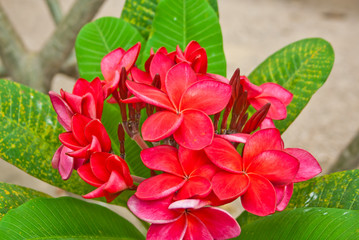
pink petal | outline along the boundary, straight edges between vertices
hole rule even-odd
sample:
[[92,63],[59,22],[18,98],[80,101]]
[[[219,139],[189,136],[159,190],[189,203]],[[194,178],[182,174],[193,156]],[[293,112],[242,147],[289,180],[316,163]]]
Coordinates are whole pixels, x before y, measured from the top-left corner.
[[74,137],[81,146],[85,146],[88,145],[89,141],[86,139],[84,131],[85,130],[85,126],[91,121],[91,119],[81,114],[76,114],[73,116],[72,125],[72,133]]
[[276,150],[269,150],[263,152],[255,157],[253,161],[249,165],[246,170],[246,172],[251,173],[255,173],[264,177],[276,185],[286,185],[292,182],[298,171],[299,167],[299,161],[294,157],[282,151]]
[[92,141],[94,135],[97,138],[101,145],[101,150],[104,152],[109,152],[111,149],[111,141],[107,133],[105,128],[100,121],[96,119],[97,120],[93,120],[86,125],[85,130],[85,135],[88,141]]
[[210,181],[203,177],[197,176],[193,176],[195,177],[190,177],[182,187],[178,191],[175,197],[177,200],[186,199],[194,197],[204,197],[208,195],[211,191],[212,189],[212,185]]
[[246,143],[247,140],[250,136],[250,134],[240,133],[236,133],[234,134],[215,134],[215,137],[224,139],[231,142],[244,143]]
[[178,114],[168,111],[161,111],[157,112],[146,119],[142,126],[142,135],[144,140],[149,141],[158,141],[168,137],[172,135],[180,126],[183,122],[183,114]]
[[196,110],[187,110],[183,112],[183,120],[177,131],[174,132],[173,136],[177,143],[182,146],[194,150],[198,150],[202,149],[207,146],[212,142],[214,134],[214,128],[211,119],[204,113],[200,111]]
[[208,80],[203,80],[205,81],[200,81],[193,84],[189,87],[187,89],[184,93],[181,100],[180,107],[181,110],[190,109],[195,109],[200,110],[204,112],[209,115],[214,114],[224,109],[228,103],[231,97],[231,85],[227,84],[216,81]]
[[65,130],[70,131],[71,129],[71,124],[73,113],[70,107],[64,100],[60,95],[52,91],[50,91],[49,94],[49,96],[55,111],[57,114],[61,124],[65,129]]
[[247,90],[248,95],[247,96],[248,99],[252,99],[252,98],[256,97],[261,94],[263,90],[262,89],[261,87],[257,86],[254,84],[252,84],[246,76],[240,76],[240,83],[243,87],[246,92]]
[[162,239],[165,237],[166,240],[176,240],[183,239],[184,236],[186,232],[187,226],[187,219],[183,214],[179,219],[173,222],[164,224],[152,224],[148,230],[146,238],[148,240],[157,240]]
[[228,213],[222,209],[210,207],[205,207],[207,208],[202,208],[195,211],[194,214],[197,217],[204,223],[206,227],[209,231],[214,239],[228,239],[236,237],[241,233],[241,229],[237,221]]
[[116,171],[112,171],[107,183],[104,186],[104,190],[110,193],[117,193],[122,191],[128,188],[128,187],[122,175],[120,174]]
[[195,151],[197,150],[191,150],[180,146],[178,152],[178,157],[186,175],[190,175],[199,168],[206,164],[210,163],[210,162],[207,156],[203,150]]
[[258,110],[265,105],[265,104],[270,103],[271,105],[267,114],[267,117],[276,120],[281,120],[286,118],[287,116],[286,106],[279,100],[277,98],[271,97],[258,97],[254,98],[249,100],[249,101],[252,106],[257,110]]
[[244,147],[243,154],[244,163],[245,167],[248,166],[255,156],[267,150],[282,150],[283,148],[283,142],[281,138],[280,133],[278,129],[272,129],[266,129],[255,132],[247,141]]
[[204,150],[206,153],[208,157],[215,165],[224,170],[235,173],[239,173],[243,171],[242,160],[241,156],[233,146],[232,144],[225,140],[220,138],[214,138],[211,145],[207,146]]
[[154,56],[151,62],[151,64],[149,70],[152,79],[154,78],[156,74],[159,74],[160,75],[161,85],[161,90],[165,91],[165,87],[166,85],[165,83],[166,75],[170,68],[175,64],[173,60],[166,55],[160,52],[157,52]]
[[150,85],[152,83],[152,79],[149,73],[145,72],[141,70],[136,67],[133,67],[131,70],[131,75],[133,80],[138,83],[141,83]]
[[54,169],[58,169],[60,159],[60,155],[63,147],[65,146],[61,145],[55,152],[52,159],[51,164],[52,162],[52,166]]
[[291,183],[283,187],[284,188],[283,193],[283,195],[281,201],[277,202],[276,212],[277,211],[283,211],[285,209],[289,202],[293,193],[293,183]]
[[82,165],[77,171],[81,179],[82,179],[87,183],[93,186],[97,187],[101,186],[104,182],[98,179],[93,173],[91,169],[91,167],[89,163],[85,163],[87,164]]
[[175,147],[164,145],[160,145],[162,146],[157,146],[150,148],[145,149],[141,151],[141,158],[143,163],[149,168],[153,170],[163,171],[169,173],[182,177],[184,174],[181,166],[178,159],[178,151]]
[[106,82],[108,82],[112,81],[114,76],[115,76],[115,71],[118,70],[118,64],[121,62],[123,55],[125,52],[122,48],[118,48],[112,51],[108,54],[104,56],[101,62],[101,70]]
[[187,219],[188,223],[186,233],[184,237],[184,239],[189,240],[212,240],[213,238],[211,235],[209,231],[202,221],[199,220],[196,216],[191,214],[187,214]]
[[223,171],[216,173],[212,179],[212,186],[213,190],[216,195],[221,200],[225,200],[239,197],[245,193],[249,186],[249,179],[247,175],[243,174],[236,174],[230,173]]
[[134,195],[128,200],[127,204],[130,210],[139,218],[147,222],[160,224],[172,222],[177,220],[182,214],[181,212],[171,210],[168,208],[172,201],[172,195],[168,196],[168,197],[156,200],[149,201],[141,200]]
[[[103,98],[105,99],[110,95],[119,87],[120,77],[120,72],[116,70],[114,76],[111,81],[105,82],[105,84],[103,86]],[[97,115],[97,118],[100,119],[99,115]],[[102,114],[102,110],[101,108],[101,112]],[[99,113],[99,110],[98,111]]]
[[91,155],[90,162],[91,169],[93,173],[96,177],[97,178],[102,181],[105,182],[109,179],[110,175],[110,172],[107,170],[106,165],[106,159],[112,154],[101,152],[96,152]]
[[207,73],[206,72],[205,76],[210,77],[210,78],[223,83],[228,84],[229,84],[230,81],[226,78],[222,76],[217,74]]
[[63,147],[60,154],[59,168],[58,166],[59,172],[63,180],[67,180],[71,175],[73,170],[74,164],[74,159],[66,154],[69,150],[68,148],[64,147]]
[[138,98],[144,102],[151,104],[155,106],[174,111],[175,109],[166,94],[160,90],[154,87],[144,84],[134,82],[130,81],[126,81],[126,85],[129,90],[133,94]]
[[172,203],[168,206],[168,209],[172,209],[173,210],[178,209],[176,210],[185,209],[199,209],[209,204],[208,203],[208,202],[201,199],[185,199],[183,200],[179,200]]
[[121,70],[123,66],[126,70],[128,72],[130,69],[135,63],[138,57],[141,47],[141,43],[139,42],[133,46],[125,52],[122,58],[119,67],[118,65],[118,70]]
[[176,108],[179,109],[180,100],[181,100],[183,94],[190,85],[197,81],[197,78],[195,73],[191,67],[186,63],[180,63],[174,66],[169,70],[165,80],[165,85],[167,93],[171,101]]
[[305,181],[314,177],[319,174],[322,170],[320,165],[316,159],[308,152],[302,149],[296,148],[288,148],[283,150],[285,151],[285,152],[293,156],[298,159],[300,164],[298,172],[295,178],[294,177],[294,182],[298,182]]
[[249,186],[245,194],[241,197],[241,201],[244,208],[246,210],[249,212],[259,216],[265,216],[274,213],[276,208],[276,193],[274,188],[272,184],[265,178],[259,175],[253,174],[249,174],[250,182]]
[[293,94],[281,86],[275,83],[265,83],[260,86],[261,87],[263,91],[260,97],[274,97],[278,99],[282,102],[283,102],[285,106],[289,105],[293,97]]
[[262,122],[260,125],[260,129],[262,129],[275,128],[275,127],[274,123],[272,119],[266,117]]
[[139,185],[135,194],[137,197],[143,200],[154,200],[165,197],[173,193],[179,189],[183,186],[186,180],[177,176],[166,173],[162,173],[162,174],[149,178],[144,181]]

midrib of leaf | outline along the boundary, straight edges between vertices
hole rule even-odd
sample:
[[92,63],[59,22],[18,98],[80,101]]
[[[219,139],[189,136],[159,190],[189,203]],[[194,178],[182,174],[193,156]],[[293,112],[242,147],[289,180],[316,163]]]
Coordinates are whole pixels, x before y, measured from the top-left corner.
[[105,42],[105,38],[99,26],[98,25],[98,24],[95,20],[94,25],[95,25],[97,30],[98,30],[100,36],[105,46],[107,51],[110,52],[111,50],[106,41]]
[[183,33],[184,31],[183,38],[183,45],[182,45],[183,47],[186,46],[187,37],[186,34],[187,27],[186,14],[186,0],[183,0]]

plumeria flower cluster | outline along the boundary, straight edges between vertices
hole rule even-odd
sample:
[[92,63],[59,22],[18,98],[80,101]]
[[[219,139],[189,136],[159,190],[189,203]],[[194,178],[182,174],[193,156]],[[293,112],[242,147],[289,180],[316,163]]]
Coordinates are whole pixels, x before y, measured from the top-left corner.
[[[286,107],[290,104],[293,94],[275,83],[267,83],[257,86],[236,70],[230,80],[218,75],[207,72],[207,53],[196,41],[191,41],[183,51],[179,46],[172,53],[163,47],[151,52],[142,71],[136,64],[141,47],[139,43],[126,51],[121,48],[116,49],[105,56],[100,64],[104,79],[96,78],[90,82],[79,78],[71,94],[63,91],[59,94],[50,91],[50,97],[60,122],[66,131],[59,136],[61,145],[54,155],[52,163],[64,180],[69,178],[73,170],[77,170],[80,178],[97,189],[83,196],[87,198],[105,197],[110,202],[126,189],[135,191],[128,201],[128,208],[141,219],[151,224],[147,235],[147,239],[228,239],[238,236],[241,230],[236,220],[228,213],[218,207],[240,198],[244,209],[256,215],[263,216],[285,209],[292,195],[294,183],[310,179],[321,172],[321,168],[315,158],[306,150],[295,148],[285,148],[279,131],[272,121],[285,119],[287,115]],[[106,100],[110,104],[119,104],[122,120],[119,124],[118,135],[120,142],[120,155],[115,155],[111,149],[111,141],[101,121],[103,106]],[[151,177],[146,179],[132,175],[126,162],[124,145],[125,133],[142,148],[140,158],[151,173]],[[144,123],[139,122],[144,111],[148,115]],[[249,115],[251,108],[255,110],[255,114]]]

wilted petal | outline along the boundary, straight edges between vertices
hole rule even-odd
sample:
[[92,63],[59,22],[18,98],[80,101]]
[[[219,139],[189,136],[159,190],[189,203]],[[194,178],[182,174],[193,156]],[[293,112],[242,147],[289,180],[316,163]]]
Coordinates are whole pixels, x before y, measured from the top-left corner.
[[140,155],[141,155],[142,162],[149,168],[153,170],[163,171],[169,173],[171,173],[180,177],[182,177],[184,174],[178,158],[178,151],[175,147],[164,145],[160,145],[162,146],[157,146],[150,148],[145,149],[141,151]]
[[178,191],[175,197],[178,200],[182,199],[186,199],[194,197],[204,197],[208,195],[212,189],[212,185],[210,181],[203,177],[197,176],[193,176],[195,177],[190,177],[182,187]]
[[[281,201],[278,201],[277,204],[276,211],[283,211],[285,209],[289,202],[293,193],[293,183],[291,183],[283,187],[283,191]],[[277,191],[277,188],[276,189]],[[277,192],[278,194],[278,191]]]
[[279,100],[277,98],[271,97],[258,97],[249,100],[250,104],[257,110],[258,110],[265,105],[265,104],[270,103],[271,105],[267,114],[267,117],[276,120],[281,120],[286,118],[287,116],[286,106]]
[[212,240],[213,238],[204,223],[198,219],[195,215],[187,214],[187,219],[188,223],[186,232],[184,238],[184,239],[189,240]]
[[175,64],[173,60],[166,55],[160,52],[157,52],[152,59],[151,64],[149,70],[152,79],[154,78],[156,74],[159,74],[161,82],[161,88],[164,92],[165,90],[165,83],[166,75],[170,68]]
[[179,219],[173,222],[164,224],[152,224],[148,230],[146,238],[148,240],[156,240],[163,239],[165,235],[166,240],[176,240],[183,239],[184,236],[187,228],[187,219],[183,214]]
[[65,147],[63,147],[60,154],[60,159],[58,169],[61,176],[63,180],[67,180],[71,175],[74,167],[74,159],[66,154],[69,149]]
[[151,104],[155,106],[163,108],[174,111],[174,108],[168,97],[165,93],[158,89],[154,87],[144,84],[134,82],[130,81],[126,81],[126,85],[130,92],[131,92],[138,98],[144,102]]
[[52,159],[51,164],[52,162],[52,166],[54,169],[58,169],[60,159],[60,155],[63,147],[65,146],[61,145],[55,152]]
[[195,216],[199,218],[205,225],[211,234],[214,239],[228,239],[233,238],[239,235],[241,231],[240,227],[237,221],[228,213],[222,209],[210,207],[202,208],[194,212]]
[[249,180],[247,175],[243,174],[234,174],[223,171],[216,173],[212,179],[212,187],[214,192],[218,197],[221,200],[225,200],[235,198],[240,196],[244,194],[248,188],[249,184]]
[[297,159],[298,159],[300,164],[298,172],[295,178],[294,177],[294,182],[298,182],[305,181],[314,177],[319,174],[322,170],[320,165],[316,159],[308,152],[302,149],[296,148],[288,148],[284,149],[284,151],[289,154],[293,156]]
[[135,194],[137,197],[143,200],[154,200],[165,197],[173,193],[182,187],[186,180],[183,178],[173,175],[165,173],[162,173],[162,174],[149,178],[144,181],[139,185]]
[[274,188],[272,184],[265,178],[259,175],[253,174],[249,174],[250,182],[249,186],[245,194],[241,197],[241,201],[244,208],[246,210],[249,212],[259,216],[265,216],[274,213],[276,208],[276,193]]
[[244,147],[243,153],[243,157],[245,166],[248,166],[255,156],[267,150],[282,150],[283,148],[283,142],[281,138],[280,133],[278,129],[272,129],[265,129],[255,132],[247,141]]
[[189,87],[187,89],[184,93],[181,100],[180,105],[180,110],[189,109],[195,109],[200,110],[204,112],[209,115],[214,114],[224,109],[228,103],[230,99],[231,95],[231,85],[227,84],[221,82],[209,80],[203,80],[205,81],[200,81],[193,84]]
[[183,122],[183,114],[178,114],[168,111],[159,111],[161,112],[157,112],[146,119],[142,126],[142,135],[145,141],[158,141],[170,136],[178,129]]
[[165,81],[166,90],[168,95],[174,106],[178,109],[179,109],[180,100],[181,100],[183,94],[190,85],[197,81],[197,78],[195,73],[191,67],[186,63],[179,63],[171,68],[168,72]]
[[91,167],[89,163],[82,165],[77,171],[79,175],[84,181],[93,186],[97,187],[101,186],[104,182],[98,179],[93,173],[91,169]]
[[220,138],[214,138],[211,145],[207,146],[204,150],[206,153],[208,157],[214,164],[220,168],[230,172],[236,173],[240,173],[243,169],[242,163],[242,159],[240,155],[237,151],[233,146],[232,144],[225,140]]
[[289,154],[282,151],[276,150],[269,150],[263,152],[255,157],[247,167],[246,172],[251,173],[255,173],[260,175],[264,177],[276,185],[286,185],[292,182],[298,171],[299,167],[299,161],[294,157]]
[[65,129],[65,130],[70,131],[71,129],[71,123],[73,114],[74,114],[71,109],[68,105],[60,95],[52,91],[50,91],[49,94],[50,99],[54,108],[54,109],[58,116],[58,118],[61,124]]
[[178,219],[182,214],[181,212],[171,210],[168,208],[172,201],[172,195],[161,199],[149,201],[141,200],[134,195],[128,200],[127,204],[130,210],[139,218],[147,222],[160,224],[172,222]]
[[173,136],[177,143],[182,146],[194,150],[198,150],[202,149],[207,146],[212,142],[214,134],[214,128],[211,119],[204,113],[200,111],[194,110],[187,110],[183,112],[183,120],[177,131],[174,132]]
[[282,102],[283,102],[285,106],[289,105],[293,97],[293,94],[281,86],[277,84],[273,83],[265,83],[260,86],[261,87],[263,91],[260,97],[274,97],[278,99]]

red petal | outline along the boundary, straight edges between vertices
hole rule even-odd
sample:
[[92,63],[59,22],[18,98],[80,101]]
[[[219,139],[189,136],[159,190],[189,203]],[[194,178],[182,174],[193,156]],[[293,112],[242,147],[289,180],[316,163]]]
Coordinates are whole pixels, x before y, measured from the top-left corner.
[[128,187],[122,175],[116,171],[112,171],[107,183],[104,186],[104,190],[110,193],[117,193],[122,191],[128,188]]
[[298,171],[299,167],[299,161],[294,157],[282,151],[276,150],[269,150],[263,152],[255,157],[253,161],[249,165],[246,170],[246,172],[251,173],[255,173],[264,177],[276,185],[286,185],[292,182]]
[[178,114],[168,111],[161,111],[152,115],[143,123],[142,128],[142,133],[144,140],[149,141],[158,141],[170,136],[178,129],[183,122],[183,114]]
[[82,165],[77,171],[81,179],[82,179],[89,184],[93,186],[97,187],[101,186],[104,182],[98,179],[93,173],[91,169],[90,163],[85,163],[87,164]]
[[267,117],[276,120],[281,120],[286,118],[287,116],[286,106],[279,100],[277,98],[271,97],[258,97],[249,100],[250,104],[257,110],[258,110],[265,105],[265,104],[270,103],[271,105],[267,114]]
[[245,194],[241,197],[241,201],[244,208],[246,210],[249,212],[259,216],[265,216],[274,213],[276,208],[276,193],[274,188],[272,184],[265,178],[259,175],[253,174],[249,174],[250,182],[249,186]]
[[233,238],[239,235],[241,231],[240,227],[237,221],[228,213],[222,209],[210,207],[205,207],[207,208],[202,208],[195,211],[194,214],[197,217],[203,222],[211,234],[214,239],[228,239]]
[[250,83],[249,79],[245,76],[240,76],[240,83],[243,87],[246,92],[247,90],[248,95],[247,96],[248,99],[251,99],[261,94],[263,90],[258,86],[257,86],[254,84]]
[[276,212],[277,211],[283,211],[286,207],[288,204],[293,193],[293,183],[284,186],[283,195],[281,201],[277,202]]
[[210,163],[207,164],[195,170],[191,175],[192,176],[200,176],[205,178],[209,180],[211,180],[215,174],[215,173],[219,171],[220,169],[215,166],[215,165],[210,162]]
[[211,145],[205,148],[204,150],[209,158],[214,164],[220,168],[230,172],[237,173],[243,172],[242,159],[240,155],[233,146],[232,144],[225,140],[220,138],[214,138]]
[[66,129],[64,130],[70,131],[71,129],[71,124],[73,113],[70,107],[64,100],[60,95],[54,92],[50,91],[49,94],[49,96],[55,111],[57,114],[62,126]]
[[115,74],[115,72],[118,68],[118,64],[120,63],[124,53],[126,52],[121,48],[117,48],[105,56],[104,57],[101,62],[101,70],[106,82],[111,82]]
[[130,174],[130,171],[127,164],[123,159],[116,155],[112,154],[106,159],[106,166],[109,171],[115,171],[119,173],[124,179],[125,183],[126,181],[127,186],[132,186],[133,184],[133,180]]
[[105,128],[100,121],[96,119],[97,120],[93,120],[85,126],[85,135],[88,141],[92,141],[94,135],[97,138],[101,145],[101,150],[104,152],[109,152],[111,149],[111,141],[107,133]]
[[250,136],[250,134],[240,133],[236,133],[234,134],[215,134],[215,137],[222,138],[226,140],[231,142],[246,143],[247,140]]
[[129,90],[133,94],[144,102],[163,108],[174,111],[175,109],[166,94],[160,90],[154,87],[144,84],[134,82],[130,81],[126,81],[126,85]]
[[200,110],[204,112],[209,115],[214,114],[224,109],[228,103],[231,97],[231,85],[227,84],[216,81],[208,80],[200,81],[193,84],[189,87],[187,89],[184,93],[181,100],[180,107],[181,110],[190,109],[195,109]]
[[59,172],[63,180],[67,180],[71,175],[74,168],[74,158],[71,157],[66,154],[69,150],[68,148],[64,147],[63,147],[60,154],[59,168]]
[[130,69],[135,63],[138,57],[140,51],[141,45],[141,43],[139,42],[133,46],[125,52],[122,58],[119,67],[118,65],[118,70],[121,70],[123,66],[126,70],[128,72]]
[[274,123],[272,119],[266,117],[262,122],[260,125],[260,129],[275,128],[275,127]]
[[203,150],[201,150],[197,151],[188,149],[180,146],[178,152],[178,157],[186,175],[190,175],[199,168],[206,164],[210,163],[210,162],[207,156]]
[[298,172],[295,178],[294,177],[294,182],[298,182],[305,181],[316,176],[317,175],[322,171],[321,167],[317,160],[308,152],[302,149],[296,148],[288,148],[283,150],[285,151],[285,152],[293,156],[297,159],[298,159],[300,164]]
[[200,111],[196,110],[187,110],[183,112],[183,120],[179,128],[175,131],[173,135],[177,143],[182,146],[194,150],[198,150],[202,149],[207,146],[212,142],[214,134],[214,130],[212,122],[210,118],[204,113]]
[[222,171],[223,172],[218,172],[212,179],[212,187],[214,192],[218,197],[221,200],[225,200],[239,197],[245,193],[249,186],[249,179],[247,175],[243,174],[235,174]]
[[283,150],[283,142],[281,138],[280,133],[278,129],[272,129],[274,128],[270,129],[265,129],[254,133],[247,141],[244,147],[243,153],[244,165],[245,167],[248,166],[255,156],[267,150]]
[[206,52],[204,48],[200,48],[193,52],[192,52],[188,59],[191,63],[192,61],[192,67],[196,73],[200,73],[205,74],[207,71],[207,67],[208,63],[207,56]]
[[152,83],[152,79],[149,73],[145,72],[141,70],[136,67],[133,67],[131,70],[131,75],[134,81],[138,83],[141,83],[150,85]]
[[141,155],[142,162],[149,168],[153,170],[163,171],[169,173],[176,175],[183,178],[184,174],[182,168],[179,162],[178,155],[178,151],[175,147],[164,145],[160,145],[162,146],[158,146],[142,150],[140,155]]
[[152,79],[154,78],[156,74],[159,74],[160,75],[161,85],[161,90],[166,91],[165,88],[166,85],[165,84],[166,75],[170,68],[175,64],[173,60],[166,55],[160,52],[157,52],[154,56],[151,62],[151,64],[149,70]]
[[103,152],[96,152],[91,155],[90,162],[91,168],[93,173],[96,177],[97,178],[106,183],[110,176],[110,172],[107,170],[106,165],[106,160],[111,154]]
[[158,200],[149,201],[141,200],[134,195],[128,200],[127,204],[130,210],[139,218],[147,222],[160,224],[172,222],[178,219],[182,214],[181,212],[170,210],[168,208],[172,201],[172,195]]
[[189,42],[185,49],[184,54],[184,56],[186,59],[189,58],[192,53],[197,50],[202,48],[198,42],[193,40],[190,42]]
[[147,179],[141,183],[138,187],[137,191],[135,194],[137,197],[143,200],[153,200],[165,197],[173,193],[179,189],[183,186],[186,180],[177,176],[172,175],[170,174],[164,173]]
[[[111,81],[106,82],[103,86],[103,98],[105,99],[115,91],[119,86],[120,79],[120,75],[119,71],[115,71],[114,77],[113,77]],[[99,115],[97,115],[97,118],[100,119]],[[102,110],[101,108],[101,112],[102,114]],[[99,113],[99,110],[98,111]]]
[[[204,75],[208,77],[211,79],[224,83],[228,84],[231,82],[228,79],[222,76],[217,74],[207,73]],[[204,78],[203,80],[205,80]]]
[[94,97],[94,96],[89,93],[88,93],[83,96],[83,97],[81,105],[82,110],[82,114],[92,119],[96,119],[96,113],[97,115],[96,107],[96,103]]
[[164,224],[152,224],[148,230],[146,238],[148,240],[157,240],[162,239],[171,240],[176,240],[183,239],[184,236],[186,232],[187,226],[187,219],[183,214],[179,219],[173,222]]
[[204,197],[208,195],[211,192],[212,188],[211,182],[205,178],[203,177],[195,176],[189,178],[184,185],[180,188],[175,196],[176,200],[192,198],[193,197]]
[[72,125],[72,133],[74,137],[81,146],[85,146],[89,144],[90,141],[87,140],[84,133],[85,127],[91,120],[91,119],[81,114],[76,114],[73,116]]
[[191,67],[186,63],[180,63],[174,66],[169,70],[165,80],[165,84],[167,93],[174,106],[178,109],[179,109],[180,100],[181,100],[183,94],[190,85],[197,81],[197,78],[195,73]]
[[98,188],[89,193],[86,193],[88,194],[82,196],[83,198],[88,199],[103,197],[106,195],[103,189],[103,186],[99,186]]
[[[90,88],[95,100],[96,113],[96,117],[97,119],[101,119],[102,115],[104,100],[109,96],[104,96],[104,90],[103,90],[101,81],[98,76],[90,83]],[[118,76],[118,81],[113,83],[116,86],[118,86],[119,77]],[[116,74],[119,75],[118,71]],[[112,92],[114,90],[113,88]]]
[[90,146],[91,145],[86,145],[88,146],[83,147],[80,149],[75,151],[69,152],[67,154],[72,157],[75,158],[81,158],[88,159],[89,157],[89,153],[88,153]]
[[82,147],[77,141],[74,137],[72,133],[73,132],[64,132],[66,133],[62,133],[59,135],[59,139],[61,143],[72,150],[77,150],[82,149]]
[[82,78],[79,78],[76,82],[73,88],[72,94],[79,96],[82,96],[89,92],[90,84],[91,83]]
[[274,97],[280,100],[285,106],[289,105],[293,97],[293,94],[281,86],[275,83],[265,83],[260,86],[261,87],[263,91],[260,97]]
[[187,214],[187,219],[188,223],[186,232],[184,238],[184,239],[189,240],[212,240],[213,238],[210,233],[209,231],[202,221],[199,220],[196,216],[191,214]]

